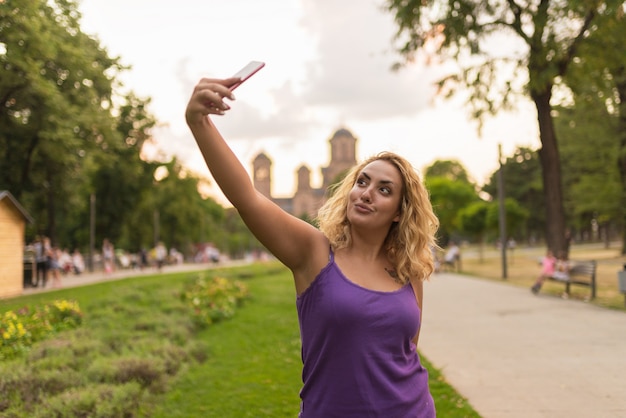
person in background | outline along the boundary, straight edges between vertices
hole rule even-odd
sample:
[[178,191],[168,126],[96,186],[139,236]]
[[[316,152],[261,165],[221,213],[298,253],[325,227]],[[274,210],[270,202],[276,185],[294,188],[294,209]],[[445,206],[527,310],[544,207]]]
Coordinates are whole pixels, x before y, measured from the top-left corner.
[[48,268],[51,275],[53,288],[61,288],[62,286],[61,280],[62,268],[60,261],[62,254],[61,249],[55,246],[50,248],[48,252]]
[[432,250],[438,223],[422,180],[407,160],[392,152],[384,152],[371,157],[354,167],[334,189],[331,196],[318,213],[318,228],[286,212],[255,189],[247,172],[220,134],[210,116],[223,114],[231,108],[222,99],[235,100],[230,88],[238,79],[202,79],[193,91],[186,110],[187,123],[216,182],[258,240],[292,272],[296,295],[296,307],[300,326],[303,364],[300,418],[388,418],[395,417],[434,418],[436,413],[428,382],[428,372],[421,364],[417,349],[422,315],[423,281],[429,278],[434,269]]
[[443,263],[444,266],[448,266],[455,267],[460,257],[460,249],[455,241],[450,241],[448,248],[444,256]]
[[169,257],[172,263],[176,265],[178,265],[183,264],[184,260],[183,254],[176,249],[177,248],[171,247],[169,253]]
[[541,263],[541,271],[535,282],[531,288],[532,294],[538,294],[543,284],[547,279],[553,275],[555,271],[556,259],[554,255],[552,250],[548,249],[546,255],[542,258]]
[[64,275],[68,274],[73,270],[72,257],[67,249],[59,249],[57,253],[58,253],[58,263],[60,268],[60,272]]
[[148,260],[148,252],[146,248],[142,247],[139,254],[139,262],[140,270],[143,270],[143,268],[147,267],[149,263]]
[[569,276],[571,266],[569,261],[568,256],[566,251],[560,251],[556,259],[554,270],[552,277],[558,280],[566,281],[569,280],[570,274]]
[[158,271],[161,271],[166,261],[167,255],[167,249],[164,244],[164,243],[160,241],[155,248],[155,254],[156,266]]
[[46,277],[42,285],[44,289],[47,285],[47,280],[48,276],[52,276],[54,281],[57,281],[56,277],[59,274],[58,269],[58,264],[57,260],[56,249],[52,245],[51,241],[49,237],[44,236],[42,239],[43,247],[43,251],[46,261]]
[[[44,237],[37,235],[33,244],[33,246],[35,253],[36,273],[35,278],[33,285],[35,287],[40,286],[45,288],[47,282],[48,274],[48,263],[46,251],[44,247],[45,241]],[[48,243],[49,246],[49,240]]]
[[113,245],[107,237],[103,241],[102,250],[103,264],[104,270],[106,274],[111,274],[115,269],[115,251]]
[[72,262],[73,270],[75,275],[79,275],[83,273],[85,270],[85,265],[84,258],[79,250],[77,248],[73,250],[72,257]]

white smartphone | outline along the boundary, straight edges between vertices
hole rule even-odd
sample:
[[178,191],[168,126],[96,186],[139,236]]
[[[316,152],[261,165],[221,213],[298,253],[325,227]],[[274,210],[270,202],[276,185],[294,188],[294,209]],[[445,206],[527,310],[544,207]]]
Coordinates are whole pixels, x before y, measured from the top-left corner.
[[236,73],[232,77],[240,78],[240,80],[229,88],[232,91],[257,72],[266,65],[264,62],[256,61],[250,61],[249,63]]

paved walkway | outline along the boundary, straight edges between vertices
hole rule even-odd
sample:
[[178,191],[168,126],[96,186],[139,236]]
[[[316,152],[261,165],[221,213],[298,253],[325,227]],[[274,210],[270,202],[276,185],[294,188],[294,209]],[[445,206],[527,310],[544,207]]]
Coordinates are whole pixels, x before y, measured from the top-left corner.
[[626,418],[626,313],[600,308],[581,301],[567,300],[545,295],[533,296],[529,290],[498,282],[483,280],[457,274],[439,273],[425,284],[423,328],[420,337],[420,351],[444,374],[447,381],[461,393],[484,418]]
[[[502,283],[449,273],[439,273],[425,284],[424,318],[420,341],[420,350],[437,368],[442,370],[447,381],[467,399],[483,418],[626,418],[626,313],[599,308],[584,302],[541,295],[533,296],[529,290]],[[99,273],[63,277],[63,287],[78,286],[104,280],[113,280],[138,274],[154,274],[154,268],[141,271],[118,271],[111,275]],[[166,266],[162,272],[191,271],[212,265],[194,265]],[[25,293],[42,290],[27,289]]]
[[[75,287],[87,285],[98,282],[120,279],[144,275],[153,275],[159,272],[155,267],[149,267],[142,269],[119,269],[111,273],[107,274],[102,271],[88,272],[79,275],[69,274],[61,278],[62,288]],[[216,264],[210,263],[204,263],[172,265],[164,266],[161,273],[165,274],[188,271],[199,271],[204,269],[226,267],[239,265],[247,263],[247,261],[227,261]],[[52,285],[52,280],[49,276],[46,288],[24,288],[23,295],[39,292],[56,290]]]

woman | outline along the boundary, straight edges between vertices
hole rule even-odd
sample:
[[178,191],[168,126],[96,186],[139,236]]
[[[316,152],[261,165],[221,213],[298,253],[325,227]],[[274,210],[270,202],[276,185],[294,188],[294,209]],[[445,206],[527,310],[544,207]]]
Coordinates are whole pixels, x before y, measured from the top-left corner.
[[103,264],[104,270],[106,274],[111,274],[115,269],[115,250],[113,245],[107,237],[103,241],[102,248]]
[[62,266],[60,262],[61,254],[61,250],[57,247],[53,247],[49,245],[49,239],[46,245],[49,249],[47,250],[48,264],[48,269],[51,274],[52,278],[52,286],[55,288],[62,288],[61,277]]
[[267,249],[292,271],[297,295],[297,309],[301,331],[303,367],[300,418],[364,417],[397,418],[415,417],[430,418],[435,417],[435,408],[429,391],[427,371],[422,367],[416,350],[421,320],[422,284],[433,271],[432,247],[438,222],[433,212],[427,192],[416,173],[406,160],[392,153],[383,153],[369,159],[353,169],[339,185],[319,213],[319,229],[285,212],[255,189],[246,171],[219,133],[209,115],[223,115],[229,108],[223,98],[235,99],[229,87],[235,85],[237,79],[202,79],[194,90],[186,110],[187,122],[215,180],[252,232]]

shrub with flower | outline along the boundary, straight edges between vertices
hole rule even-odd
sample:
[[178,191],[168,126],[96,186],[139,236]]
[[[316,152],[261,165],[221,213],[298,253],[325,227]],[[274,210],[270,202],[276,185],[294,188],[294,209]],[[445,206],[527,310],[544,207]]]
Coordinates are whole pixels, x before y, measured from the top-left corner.
[[27,307],[22,308],[17,311],[7,311],[0,315],[0,360],[11,358],[26,352],[36,342],[42,340],[52,333],[78,327],[82,322],[82,313],[76,301],[56,300],[51,303],[33,308]]
[[237,307],[248,297],[248,287],[239,281],[231,280],[221,277],[214,277],[207,279],[202,276],[186,288],[181,295],[182,300],[186,302],[192,311],[195,323],[200,326],[204,327],[216,322],[233,316]]
[[51,304],[46,306],[48,317],[51,324],[55,331],[59,331],[76,328],[81,325],[83,316],[78,304],[76,301],[60,300],[56,300]]
[[31,334],[27,331],[25,326],[16,313],[12,311],[8,311],[2,315],[0,327],[1,336],[0,355],[0,359],[11,357],[23,352],[31,345]]

